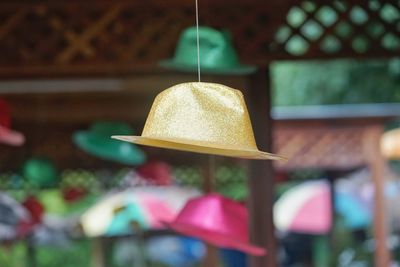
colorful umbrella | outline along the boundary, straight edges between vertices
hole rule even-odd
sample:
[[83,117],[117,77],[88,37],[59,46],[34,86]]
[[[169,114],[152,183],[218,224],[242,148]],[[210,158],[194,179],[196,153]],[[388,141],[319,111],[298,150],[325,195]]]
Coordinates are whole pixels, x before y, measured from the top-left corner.
[[118,266],[145,266],[146,261],[151,262],[150,266],[181,267],[198,266],[198,265],[204,257],[206,253],[206,248],[203,242],[193,238],[169,235],[165,236],[156,236],[148,238],[141,249],[138,243],[131,239],[122,239],[117,241],[114,246],[113,253],[113,262]]
[[223,263],[225,267],[244,267],[248,266],[247,260],[247,255],[243,252],[237,250],[229,249],[219,249],[219,254]]
[[[290,189],[283,194],[274,205],[274,221],[277,229],[283,232],[294,232],[312,234],[326,234],[331,228],[333,219],[332,214],[331,194],[328,182],[324,181],[309,181],[296,186]],[[353,229],[361,228],[369,225],[372,219],[370,211],[356,198],[349,194],[342,192],[335,192],[335,209],[337,213],[341,215],[344,219],[346,226]]]
[[203,242],[193,238],[188,237],[172,236],[164,236],[160,237],[154,237],[150,238],[146,244],[146,253],[149,259],[153,262],[161,263],[172,267],[194,266],[200,262],[204,257],[206,253],[206,248]]
[[165,187],[152,187],[147,187],[132,188],[124,191],[111,193],[103,198],[97,203],[83,214],[80,221],[84,232],[87,236],[93,237],[98,236],[109,236],[129,234],[135,232],[135,228],[142,230],[163,228],[162,222],[172,220],[183,206],[188,199],[199,196],[199,191],[191,188],[185,188],[169,186]]
[[0,193],[0,241],[10,241],[18,238],[23,236],[28,233],[32,230],[31,219],[30,215],[28,210],[15,200],[8,195],[4,193]]
[[[371,172],[367,169],[362,169],[351,174],[343,179],[339,179],[335,186],[336,190],[347,194],[358,199],[371,211],[374,209],[374,196],[375,188],[372,181]],[[397,206],[400,202],[400,179],[399,175],[387,166],[384,171],[383,177],[380,178],[384,180],[383,192],[385,197],[385,208],[386,220],[392,231],[398,231],[400,228],[400,211]]]

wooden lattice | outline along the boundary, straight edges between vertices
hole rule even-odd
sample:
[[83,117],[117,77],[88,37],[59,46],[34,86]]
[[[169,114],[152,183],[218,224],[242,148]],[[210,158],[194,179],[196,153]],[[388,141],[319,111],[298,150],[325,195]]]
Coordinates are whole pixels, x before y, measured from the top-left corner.
[[305,0],[301,1],[291,7],[287,13],[284,25],[279,27],[275,35],[275,39],[271,46],[278,51],[285,51],[287,54],[300,57],[328,57],[331,55],[369,55],[384,54],[388,55],[400,51],[400,3],[396,1],[318,1]]
[[[126,73],[153,68],[159,60],[172,56],[180,32],[185,28],[194,24],[194,4],[190,1],[114,1],[91,1],[1,1],[0,6],[0,72],[1,76],[39,75],[73,73],[85,74]],[[232,33],[233,40],[243,61],[259,64],[267,64],[270,60],[279,59],[337,57],[372,56],[389,56],[398,54],[400,48],[399,13],[400,8],[397,0],[339,1],[308,0],[298,1],[205,1],[200,1],[200,24],[228,30]]]
[[288,162],[275,162],[278,169],[290,170],[301,169],[319,169],[342,170],[350,170],[367,164],[368,160],[366,150],[366,140],[365,138],[369,131],[368,127],[311,127],[305,123],[303,128],[293,127],[283,127],[278,129],[274,134],[275,152],[284,155],[288,158]]

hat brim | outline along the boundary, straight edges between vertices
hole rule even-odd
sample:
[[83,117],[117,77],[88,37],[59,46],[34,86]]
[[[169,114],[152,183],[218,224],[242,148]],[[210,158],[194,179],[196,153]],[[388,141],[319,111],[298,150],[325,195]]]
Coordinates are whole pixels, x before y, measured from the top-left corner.
[[178,233],[188,236],[197,238],[206,242],[213,245],[223,248],[235,249],[252,255],[258,256],[262,256],[266,254],[266,252],[264,248],[253,245],[248,242],[244,242],[237,240],[232,236],[228,236],[224,234],[218,232],[192,225],[175,222],[164,222],[164,225],[168,228]]
[[248,159],[271,160],[285,160],[285,158],[278,155],[273,154],[257,150],[241,150],[224,148],[218,147],[212,144],[206,144],[193,141],[189,143],[185,140],[166,140],[156,139],[139,136],[112,136],[113,139],[129,142],[141,145],[163,148],[206,154],[213,154],[223,156],[243,158]]
[[106,160],[110,160],[116,162],[135,166],[140,165],[144,163],[146,158],[144,153],[140,150],[136,146],[132,145],[127,148],[121,149],[117,149],[106,144],[109,139],[105,137],[105,145],[99,145],[98,141],[94,140],[95,139],[91,133],[86,131],[79,131],[73,134],[73,142],[81,149],[87,153],[93,156]]
[[20,146],[24,144],[25,140],[25,136],[21,133],[17,131],[4,127],[0,125],[0,143],[1,143],[13,146]]
[[[212,74],[233,75],[244,75],[248,74],[253,73],[255,72],[257,68],[255,66],[245,65],[240,64],[235,66],[229,67],[217,67],[213,68],[201,66],[201,72],[207,74]],[[172,59],[167,59],[169,60],[164,60],[159,63],[160,66],[169,69],[177,70],[183,72],[197,72],[198,68],[195,66],[178,63]]]

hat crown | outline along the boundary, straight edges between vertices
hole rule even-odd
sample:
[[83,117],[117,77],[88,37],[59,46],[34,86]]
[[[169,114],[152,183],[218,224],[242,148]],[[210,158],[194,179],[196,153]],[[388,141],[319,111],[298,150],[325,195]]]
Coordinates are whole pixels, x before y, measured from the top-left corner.
[[214,193],[187,201],[188,202],[179,214],[175,220],[176,223],[193,226],[202,229],[225,235],[237,240],[244,242],[248,241],[247,229],[248,219],[247,211],[244,205]]
[[142,135],[144,137],[160,140],[187,143],[189,144],[194,142],[199,145],[212,145],[217,148],[228,149],[257,150],[256,144],[249,115],[246,106],[243,95],[240,91],[219,84],[194,82],[176,85],[162,92],[157,96],[149,113]]
[[[231,43],[231,41],[226,34],[209,27],[199,27],[200,66],[208,68],[214,68],[235,66],[239,64],[236,52]],[[181,34],[175,53],[174,60],[175,62],[191,66],[197,66],[197,62],[198,58],[197,53],[197,29],[194,27],[189,27]]]

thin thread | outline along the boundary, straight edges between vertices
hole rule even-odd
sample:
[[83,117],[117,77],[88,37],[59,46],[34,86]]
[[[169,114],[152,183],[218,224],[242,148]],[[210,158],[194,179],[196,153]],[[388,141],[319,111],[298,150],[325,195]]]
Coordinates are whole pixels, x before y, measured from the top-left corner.
[[197,43],[197,51],[198,63],[198,80],[200,83],[201,79],[200,62],[200,50],[199,33],[199,17],[198,4],[198,0],[195,0],[196,12],[196,25]]
[[215,166],[215,156],[213,155],[209,155],[209,170],[208,168],[209,174],[210,184],[210,188],[209,188],[211,192],[214,190],[214,182]]

